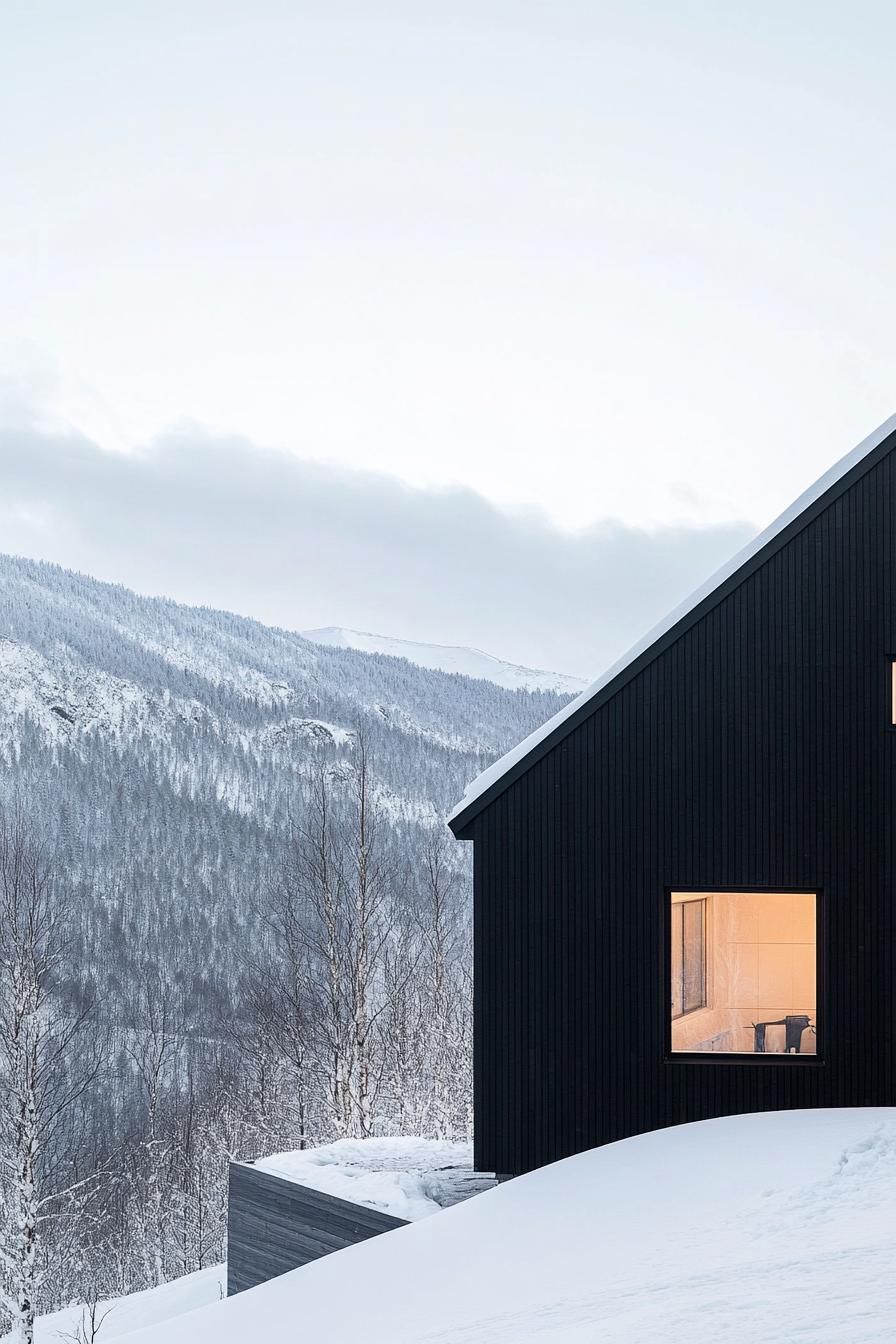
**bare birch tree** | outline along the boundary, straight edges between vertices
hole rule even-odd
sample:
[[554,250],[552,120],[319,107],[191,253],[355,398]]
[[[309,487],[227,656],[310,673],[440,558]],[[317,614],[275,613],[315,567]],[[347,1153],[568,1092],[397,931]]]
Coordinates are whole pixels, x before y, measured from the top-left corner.
[[271,891],[268,927],[274,934],[285,975],[274,974],[268,982],[279,988],[280,1010],[294,1035],[292,1055],[314,1053],[318,1075],[324,1082],[333,1129],[339,1138],[352,1132],[351,1051],[351,1027],[346,910],[346,883],[332,815],[331,781],[324,769],[315,778],[306,824],[294,830],[283,880]]
[[346,848],[351,856],[351,884],[353,888],[347,941],[349,960],[352,1031],[351,1098],[354,1130],[357,1137],[368,1138],[373,1131],[374,1047],[377,1020],[383,1008],[373,1002],[391,927],[387,885],[378,846],[377,828],[378,814],[372,790],[367,747],[363,733],[356,734],[353,806],[346,832]]
[[458,1125],[458,1105],[469,1070],[470,1042],[467,1027],[467,1016],[472,988],[463,934],[462,891],[459,875],[449,859],[448,842],[444,832],[437,832],[429,841],[424,854],[425,888],[421,918],[423,942],[420,973],[420,984],[428,1042],[427,1063],[423,1072],[429,1083],[432,1107],[428,1120],[431,1131],[439,1138],[455,1138],[459,1128],[466,1132],[469,1128],[467,1119]]
[[166,1093],[172,1084],[172,1076],[183,1054],[187,1035],[185,1011],[181,997],[167,981],[157,966],[142,968],[136,979],[133,1006],[133,1025],[126,1048],[141,1090],[145,1107],[145,1124],[141,1139],[132,1155],[135,1170],[132,1175],[143,1192],[142,1215],[144,1248],[152,1283],[160,1285],[166,1281],[165,1263],[167,1234],[166,1223],[171,1213],[166,1197],[176,1160],[176,1139],[173,1114],[165,1108]]
[[254,950],[247,962],[246,1003],[255,1057],[253,1068],[260,1086],[266,1086],[278,1110],[277,1128],[289,1145],[302,1149],[310,1142],[309,1094],[319,1078],[312,1078],[313,1034],[320,989],[312,984],[308,954],[301,866],[293,852],[282,875],[268,887],[262,911],[261,948]]
[[3,1273],[2,1305],[10,1320],[14,1344],[32,1344],[41,1290],[54,1268],[53,1243],[45,1235],[54,1222],[69,1218],[86,1203],[93,1180],[91,1174],[76,1176],[65,1141],[71,1116],[100,1068],[100,1053],[85,1041],[85,1027],[92,1013],[92,1003],[68,1004],[63,1001],[63,983],[69,970],[70,914],[48,857],[30,835],[24,815],[19,809],[8,819],[0,817],[0,1193],[4,1225],[0,1263]]
[[383,862],[378,831],[379,814],[364,737],[357,733],[352,774],[337,779],[324,767],[316,775],[302,824],[293,828],[288,857],[266,893],[264,915],[266,938],[263,957],[250,967],[248,998],[254,1020],[263,1025],[265,1039],[275,1044],[279,1057],[288,1062],[294,1078],[301,1140],[309,1133],[308,1098],[316,1083],[326,1097],[329,1129],[339,1137],[367,1137],[373,1132],[375,1100],[383,1069],[381,1030],[385,964],[391,931],[395,876]]
[[403,903],[391,937],[385,963],[388,1071],[394,1119],[400,1132],[447,1138],[460,1137],[468,1132],[467,1112],[464,1103],[468,1071],[467,1054],[469,1043],[465,1022],[468,1001],[465,982],[467,949],[461,907],[462,891],[458,872],[451,864],[445,835],[438,831],[429,838],[422,853],[422,889],[416,904]]

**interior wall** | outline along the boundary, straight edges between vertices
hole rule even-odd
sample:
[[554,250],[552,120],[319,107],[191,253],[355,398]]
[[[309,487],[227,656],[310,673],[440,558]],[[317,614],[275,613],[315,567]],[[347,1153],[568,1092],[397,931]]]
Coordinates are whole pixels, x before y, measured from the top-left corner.
[[[723,892],[707,894],[706,939],[707,1007],[672,1021],[672,1050],[713,1050],[752,1053],[754,1048],[753,1023],[778,1020],[793,1014],[805,1014],[816,1021],[816,899],[813,893],[738,893]],[[783,1050],[783,1027],[767,1033],[767,1051]],[[814,1050],[815,1036],[806,1032],[801,1048],[805,1053]],[[672,902],[694,898],[698,893],[674,893]]]

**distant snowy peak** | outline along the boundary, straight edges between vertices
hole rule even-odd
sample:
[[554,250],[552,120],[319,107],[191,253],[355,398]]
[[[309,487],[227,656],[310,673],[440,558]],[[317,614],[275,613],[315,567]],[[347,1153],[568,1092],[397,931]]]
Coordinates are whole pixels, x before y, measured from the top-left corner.
[[475,648],[436,645],[337,627],[301,631],[304,638],[318,645],[347,648],[368,653],[378,653],[405,659],[418,666],[490,681],[506,689],[514,690],[549,691],[561,694],[579,694],[587,684],[585,680],[566,674],[529,668],[509,663]]

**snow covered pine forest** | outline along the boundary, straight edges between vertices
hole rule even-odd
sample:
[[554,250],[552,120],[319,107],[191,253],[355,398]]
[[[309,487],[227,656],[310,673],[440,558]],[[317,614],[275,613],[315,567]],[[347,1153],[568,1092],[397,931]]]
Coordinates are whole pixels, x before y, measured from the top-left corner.
[[324,645],[229,614],[149,598],[47,565],[0,556],[0,914],[6,935],[0,948],[0,1170],[3,1312],[24,1339],[32,1313],[141,1289],[210,1266],[223,1257],[227,1161],[339,1138],[401,1132],[462,1140],[470,1130],[470,938],[467,852],[448,838],[443,816],[471,777],[565,703],[560,693],[506,687],[351,648]]

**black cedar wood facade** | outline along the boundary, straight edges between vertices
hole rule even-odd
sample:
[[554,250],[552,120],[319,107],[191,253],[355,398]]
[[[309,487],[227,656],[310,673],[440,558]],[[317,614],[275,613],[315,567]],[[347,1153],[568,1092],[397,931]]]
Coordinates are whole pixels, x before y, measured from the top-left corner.
[[[896,739],[892,697],[896,654],[896,421],[891,421],[856,450],[648,643],[471,788],[450,819],[456,836],[474,843],[476,1166],[516,1174],[584,1149],[662,1126],[728,1114],[772,1109],[896,1103]],[[723,1053],[673,1053],[669,1006],[676,996],[670,893],[814,893],[817,1030],[813,1054]]]

